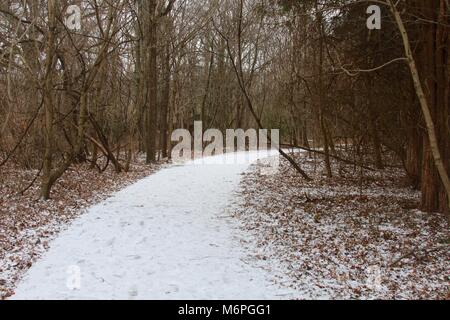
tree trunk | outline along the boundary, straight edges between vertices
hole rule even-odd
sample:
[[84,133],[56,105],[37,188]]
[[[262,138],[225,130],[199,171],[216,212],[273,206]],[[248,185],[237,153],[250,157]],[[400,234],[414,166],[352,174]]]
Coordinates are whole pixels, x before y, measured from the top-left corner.
[[424,164],[422,178],[422,210],[429,212],[439,211],[448,213],[450,206],[450,180],[448,175],[450,138],[448,125],[449,109],[449,32],[448,21],[443,21],[446,10],[444,0],[427,0],[422,2],[421,11],[428,21],[435,21],[441,23],[431,23],[427,22],[424,26],[424,46],[427,58],[420,61],[423,65],[420,76],[411,47],[408,35],[399,12],[393,2],[389,0],[390,7],[402,36],[405,51],[415,88],[422,110],[427,130],[427,135],[424,139]]
[[43,89],[45,112],[45,147],[43,165],[43,173],[41,185],[41,197],[47,201],[50,197],[50,193],[52,185],[51,177],[52,173],[52,164],[54,140],[53,133],[53,120],[54,116],[53,95],[53,70],[56,46],[55,48],[56,18],[55,12],[56,10],[56,4],[54,0],[48,0],[48,18],[49,30],[47,35],[46,54],[46,72],[44,82],[44,91]]
[[164,58],[163,65],[163,76],[164,86],[162,92],[161,102],[160,125],[160,147],[162,151],[162,156],[164,159],[168,157],[168,115],[170,99],[170,50],[169,45],[166,45]]
[[146,149],[147,155],[146,160],[147,164],[154,163],[156,160],[156,148],[157,126],[157,94],[158,88],[157,83],[158,79],[157,60],[157,32],[156,9],[156,0],[148,0],[148,28],[147,33],[148,41],[147,39],[148,61],[147,65],[148,89],[146,119]]
[[316,11],[317,26],[319,33],[319,62],[317,66],[318,72],[318,85],[317,96],[319,113],[319,117],[320,127],[322,135],[324,146],[325,164],[327,176],[329,179],[333,176],[332,172],[330,154],[330,143],[329,138],[327,132],[327,128],[326,121],[324,115],[324,99],[323,70],[324,50],[323,19],[322,14],[319,10],[318,6],[316,1]]
[[421,186],[423,151],[423,135],[421,127],[420,106],[413,90],[411,100],[407,116],[406,121],[408,125],[407,136],[406,160],[405,163],[406,170],[412,185],[416,190],[420,190]]

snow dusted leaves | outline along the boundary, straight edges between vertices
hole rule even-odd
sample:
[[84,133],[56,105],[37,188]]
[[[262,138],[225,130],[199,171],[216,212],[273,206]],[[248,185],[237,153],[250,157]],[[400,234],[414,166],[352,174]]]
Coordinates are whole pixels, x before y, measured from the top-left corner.
[[[233,192],[239,184],[241,173],[247,171],[248,165],[208,165],[172,166],[134,184],[88,210],[51,244],[51,249],[31,269],[17,287],[13,299],[76,299],[275,299],[293,292],[277,286],[268,281],[266,272],[254,266],[253,261],[246,261],[247,255],[235,237],[245,236],[234,219],[224,211],[233,198]],[[69,265],[76,267],[66,270]],[[239,158],[247,154],[238,154]]]
[[345,298],[380,299],[445,299],[449,293],[450,260],[449,243],[450,236],[447,220],[441,215],[426,214],[417,210],[419,194],[402,185],[403,176],[400,170],[391,169],[378,173],[366,172],[360,177],[360,170],[336,164],[342,174],[336,173],[336,178],[329,180],[321,175],[322,169],[320,165],[302,155],[299,160],[312,176],[317,177],[313,183],[307,183],[296,177],[286,163],[282,164],[281,172],[274,176],[262,176],[256,169],[245,176],[241,188],[242,197],[238,201],[240,209],[236,212],[246,229],[251,230],[259,248],[255,255],[279,271],[277,282],[295,289],[300,299],[313,298],[339,299]]
[[[40,256],[48,250],[50,241],[66,228],[72,220],[82,214],[84,209],[108,197],[109,194],[122,188],[148,175],[157,170],[157,166],[149,167],[144,165],[144,159],[139,159],[132,165],[133,170],[127,174],[117,175],[111,169],[100,175],[96,170],[90,170],[86,164],[74,167],[65,174],[55,187],[52,201],[38,201],[39,189],[37,183],[23,196],[16,194],[25,188],[38,172],[23,170],[9,165],[2,168],[0,184],[0,297],[1,300],[14,294],[13,289],[22,276]],[[71,284],[76,285],[76,280]]]

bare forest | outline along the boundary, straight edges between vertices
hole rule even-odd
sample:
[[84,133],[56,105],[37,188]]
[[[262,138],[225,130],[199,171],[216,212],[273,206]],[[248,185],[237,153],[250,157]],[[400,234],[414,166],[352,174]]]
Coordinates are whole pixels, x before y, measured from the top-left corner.
[[[280,298],[275,292],[284,288],[281,298],[302,299],[376,298],[387,299],[450,299],[449,275],[450,167],[450,8],[448,0],[97,0],[0,0],[0,297],[35,298],[161,298],[236,298],[233,283],[247,284],[240,271],[242,260],[266,270],[264,274],[255,272],[243,298]],[[230,165],[183,166],[172,162],[179,139],[172,134],[179,129],[198,137],[195,125],[201,123],[200,148],[207,148],[209,128],[223,133],[279,130],[279,142],[265,134],[280,167],[276,174],[261,174],[261,159],[246,167]],[[131,274],[113,289],[91,288],[90,273],[114,284],[114,277],[130,267],[124,262],[130,255],[142,258],[134,264],[136,278],[151,280],[143,260],[155,256],[152,245],[165,254],[156,273],[160,286],[134,283]],[[44,267],[59,265],[80,272],[83,281],[74,285],[67,296],[60,296],[59,285],[66,286],[66,273],[33,290],[33,282],[43,278]],[[227,272],[231,281],[222,287],[214,277],[223,266],[196,256],[221,256],[223,248],[243,245],[250,258],[234,257]],[[204,261],[184,266],[192,285],[166,270],[176,263],[178,249],[183,251],[187,261]],[[113,265],[103,270],[100,256],[112,250]],[[215,157],[234,152],[216,140]],[[224,235],[238,233],[241,242],[224,242]],[[216,290],[201,291],[193,284],[203,281]],[[245,151],[252,152],[250,133],[244,139]],[[62,253],[66,250],[78,255],[72,263]],[[188,247],[177,242],[179,237],[192,244]],[[219,220],[228,215],[233,223]]]

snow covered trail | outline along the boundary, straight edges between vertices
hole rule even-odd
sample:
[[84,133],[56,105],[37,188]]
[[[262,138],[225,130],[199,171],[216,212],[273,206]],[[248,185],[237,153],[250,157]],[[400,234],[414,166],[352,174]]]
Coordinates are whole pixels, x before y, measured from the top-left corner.
[[[194,299],[268,299],[287,298],[287,290],[271,285],[270,274],[248,261],[247,253],[240,244],[239,238],[244,236],[237,223],[225,211],[240,180],[241,175],[250,164],[218,165],[191,165],[174,166],[153,175],[118,193],[102,203],[91,208],[53,242],[49,251],[28,271],[12,299],[20,300],[27,299]],[[262,155],[255,152],[250,156],[256,161]],[[70,284],[81,285],[77,290],[70,290]],[[81,283],[76,282],[78,270],[81,276]],[[218,156],[210,159],[221,160],[226,156]],[[245,154],[237,154],[241,159]]]

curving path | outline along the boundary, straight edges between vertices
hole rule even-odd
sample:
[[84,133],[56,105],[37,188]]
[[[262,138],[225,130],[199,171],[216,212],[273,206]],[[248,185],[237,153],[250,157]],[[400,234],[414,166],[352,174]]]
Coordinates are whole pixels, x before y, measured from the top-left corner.
[[[90,209],[76,221],[52,243],[49,251],[31,268],[17,288],[16,295],[11,299],[161,299],[269,299],[286,298],[286,291],[271,284],[270,275],[251,261],[240,243],[240,239],[245,238],[236,221],[227,214],[225,209],[231,200],[240,180],[240,175],[248,168],[249,164],[222,165],[190,163],[185,165],[171,167],[140,181]],[[252,162],[263,156],[256,153],[251,153]],[[225,156],[211,158],[220,162]],[[236,154],[240,160],[248,155]]]

